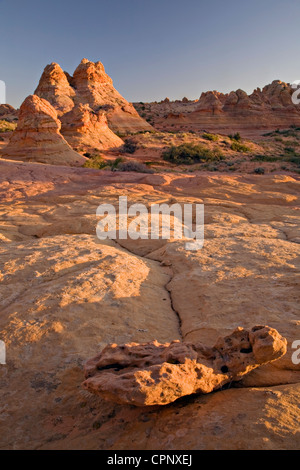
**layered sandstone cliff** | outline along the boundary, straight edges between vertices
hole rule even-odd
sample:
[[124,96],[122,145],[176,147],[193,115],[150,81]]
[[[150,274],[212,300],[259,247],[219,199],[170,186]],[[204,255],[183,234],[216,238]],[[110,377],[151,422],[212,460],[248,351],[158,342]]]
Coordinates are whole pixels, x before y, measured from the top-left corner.
[[[185,100],[172,102],[150,103],[146,105],[146,114],[153,122],[154,126],[162,130],[190,130],[199,131],[204,130],[225,133],[240,131],[244,136],[250,136],[279,128],[286,128],[292,125],[300,126],[300,106],[293,103],[292,98],[293,89],[290,85],[279,80],[276,80],[262,89],[258,88],[249,95],[241,89],[225,94],[215,91],[202,92],[198,102]],[[136,104],[136,108],[141,112],[140,107]]]

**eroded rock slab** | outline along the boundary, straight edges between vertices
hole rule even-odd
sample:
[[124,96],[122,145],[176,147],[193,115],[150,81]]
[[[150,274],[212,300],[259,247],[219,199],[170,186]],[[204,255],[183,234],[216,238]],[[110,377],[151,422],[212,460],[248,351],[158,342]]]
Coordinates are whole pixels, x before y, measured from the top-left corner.
[[138,406],[153,405],[164,405],[172,402],[181,397],[197,393],[209,393],[221,387],[230,382],[239,380],[247,373],[263,364],[274,361],[286,353],[286,340],[276,330],[266,326],[255,326],[249,331],[239,327],[230,335],[219,339],[214,347],[210,348],[198,343],[183,343],[177,340],[170,343],[161,344],[156,341],[142,344],[132,343],[119,346],[115,344],[108,345],[99,355],[89,360],[85,367],[85,375],[86,379],[83,385],[88,391],[118,403],[125,404],[133,404]]

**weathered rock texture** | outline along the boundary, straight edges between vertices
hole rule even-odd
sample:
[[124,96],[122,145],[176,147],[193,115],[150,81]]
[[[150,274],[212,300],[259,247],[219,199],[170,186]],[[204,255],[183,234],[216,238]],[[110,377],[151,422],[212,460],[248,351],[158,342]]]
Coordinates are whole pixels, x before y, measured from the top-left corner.
[[[262,89],[257,88],[249,95],[241,89],[225,94],[215,91],[202,92],[198,102],[190,102],[182,101],[155,103],[150,103],[145,107],[149,117],[153,120],[155,127],[161,129],[184,130],[204,130],[226,133],[239,131],[245,136],[251,136],[279,128],[286,128],[292,125],[300,126],[300,106],[293,104],[291,95],[294,91],[290,85],[279,80],[276,80]],[[141,113],[140,106],[137,102],[136,107]]]
[[[292,363],[292,343],[300,338],[299,307],[299,272],[300,250],[299,197],[300,175],[252,175],[208,173],[167,174],[146,174],[96,171],[88,168],[60,167],[0,159],[0,338],[7,344],[7,366],[0,365],[0,449],[159,449],[163,450],[190,449],[300,449],[300,365]],[[208,394],[201,394],[177,401],[167,406],[143,407],[116,404],[90,393],[81,386],[84,362],[110,343],[143,343],[157,339],[161,344],[176,339],[213,347],[219,337],[228,336],[238,325],[250,331],[253,325],[270,325],[288,340],[287,354],[244,375],[238,386]],[[183,241],[173,242],[163,239],[163,246],[157,250],[157,240],[129,240],[102,242],[95,237],[96,209],[102,202],[118,206],[120,195],[127,195],[129,205],[138,201],[145,204],[162,202],[205,203],[205,241],[203,249],[196,252],[186,252]],[[181,321],[181,337],[178,327],[178,315]],[[119,248],[121,242],[129,251]]]
[[286,340],[274,329],[264,326],[257,326],[248,331],[238,327],[231,335],[217,341],[214,347],[210,348],[198,343],[183,343],[175,340],[171,343],[161,344],[156,341],[149,343],[140,344],[134,343],[118,346],[114,344],[108,346],[97,356],[89,360],[85,367],[85,379],[83,386],[89,391],[121,404],[133,404],[138,406],[153,405],[164,405],[170,403],[183,396],[199,393],[208,393],[221,387],[229,382],[240,380],[246,374],[263,364],[274,361],[286,353]]
[[18,111],[10,105],[8,104],[0,104],[0,119],[4,119],[8,121],[12,121],[17,119],[18,117]]
[[47,65],[43,73],[35,93],[37,95],[48,100],[54,107],[60,116],[72,110],[75,105],[86,104],[95,112],[101,111],[105,113],[110,127],[115,132],[117,131],[122,133],[153,129],[145,120],[141,118],[132,105],[114,88],[112,80],[106,73],[103,65],[100,61],[95,63],[85,59],[83,59],[72,76],[62,70],[58,64],[54,63]]
[[13,159],[21,161],[28,161],[61,165],[79,166],[83,164],[86,159],[74,151],[60,133],[61,124],[57,116],[56,111],[49,102],[35,95],[29,95],[21,105],[18,124],[16,129],[11,137],[9,144],[3,149],[2,154],[3,158]]
[[108,126],[106,117],[103,111],[93,111],[88,104],[78,104],[70,111],[61,117],[62,125],[61,131],[67,141],[75,150],[79,149],[90,150],[100,149],[102,150],[120,147],[123,143],[123,140],[115,134],[112,131]]

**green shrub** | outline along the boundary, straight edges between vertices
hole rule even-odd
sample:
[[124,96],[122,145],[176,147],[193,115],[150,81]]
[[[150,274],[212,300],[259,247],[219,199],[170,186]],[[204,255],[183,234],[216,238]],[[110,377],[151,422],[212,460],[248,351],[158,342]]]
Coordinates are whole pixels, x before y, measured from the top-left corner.
[[295,153],[295,149],[292,147],[288,146],[287,145],[284,149],[285,154],[289,154],[294,155]]
[[129,171],[145,173],[154,173],[154,171],[144,164],[144,163],[136,161],[130,160],[132,161],[123,162],[118,165],[118,170],[121,171]]
[[137,143],[132,139],[129,138],[125,140],[124,145],[123,145],[121,150],[123,153],[127,153],[132,154],[137,150]]
[[259,168],[255,168],[254,171],[255,174],[263,174],[265,173],[265,169],[261,167],[257,167]]
[[234,141],[233,143],[232,141],[231,147],[230,145],[231,150],[239,152],[241,152],[245,153],[250,151],[251,149],[247,146],[236,141]]
[[280,158],[282,157],[268,155],[257,155],[252,158],[252,161],[257,161],[274,162],[282,159]]
[[227,136],[230,138],[230,139],[238,142],[241,141],[241,136],[239,132],[238,132],[233,135],[231,134]]
[[10,132],[14,131],[17,126],[17,125],[18,124],[14,123],[4,120],[0,120],[0,133],[9,132]]
[[118,165],[126,161],[125,160],[123,157],[119,157],[117,158],[116,158],[110,166],[111,166],[111,170],[114,171],[116,168],[117,170]]
[[295,164],[300,165],[300,155],[296,155],[289,157],[290,158],[286,161],[288,161]]
[[92,156],[84,163],[83,167],[86,168],[101,169],[108,165],[106,161],[105,161],[101,155],[94,155],[96,156]]
[[191,143],[188,143],[177,146],[173,146],[163,152],[162,156],[164,160],[172,163],[179,164],[192,164],[197,163],[203,161],[216,161],[224,159],[219,150],[211,150],[204,146],[199,144],[195,145]]
[[210,141],[214,141],[214,142],[218,141],[219,138],[218,135],[209,133],[205,133],[201,136],[205,139]]

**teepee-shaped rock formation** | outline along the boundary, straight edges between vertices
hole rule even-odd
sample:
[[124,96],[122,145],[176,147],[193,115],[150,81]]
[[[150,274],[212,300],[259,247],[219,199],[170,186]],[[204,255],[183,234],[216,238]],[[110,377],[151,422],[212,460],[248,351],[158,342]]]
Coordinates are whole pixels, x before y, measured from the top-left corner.
[[62,127],[61,131],[67,141],[76,150],[83,149],[91,151],[99,149],[105,150],[120,147],[123,143],[122,139],[119,137],[108,127],[107,120],[103,112],[96,112],[91,109],[88,104],[78,104],[70,111],[61,117]]
[[4,149],[1,157],[15,160],[54,164],[57,165],[80,166],[87,160],[74,151],[60,133],[61,124],[57,116],[57,112],[49,102],[34,95],[29,95],[22,104],[20,109],[18,125],[11,138],[9,143]]
[[107,118],[108,124],[112,131],[122,133],[144,131],[153,129],[145,120],[141,118],[131,103],[121,96],[119,92],[114,88],[112,80],[106,73],[103,65],[100,61],[95,63],[86,59],[83,59],[72,76],[63,71],[59,65],[55,63],[46,66],[36,90],[35,94],[42,98],[46,99],[54,106],[60,117],[71,110],[75,105],[86,104],[95,112],[101,111],[105,113]]

